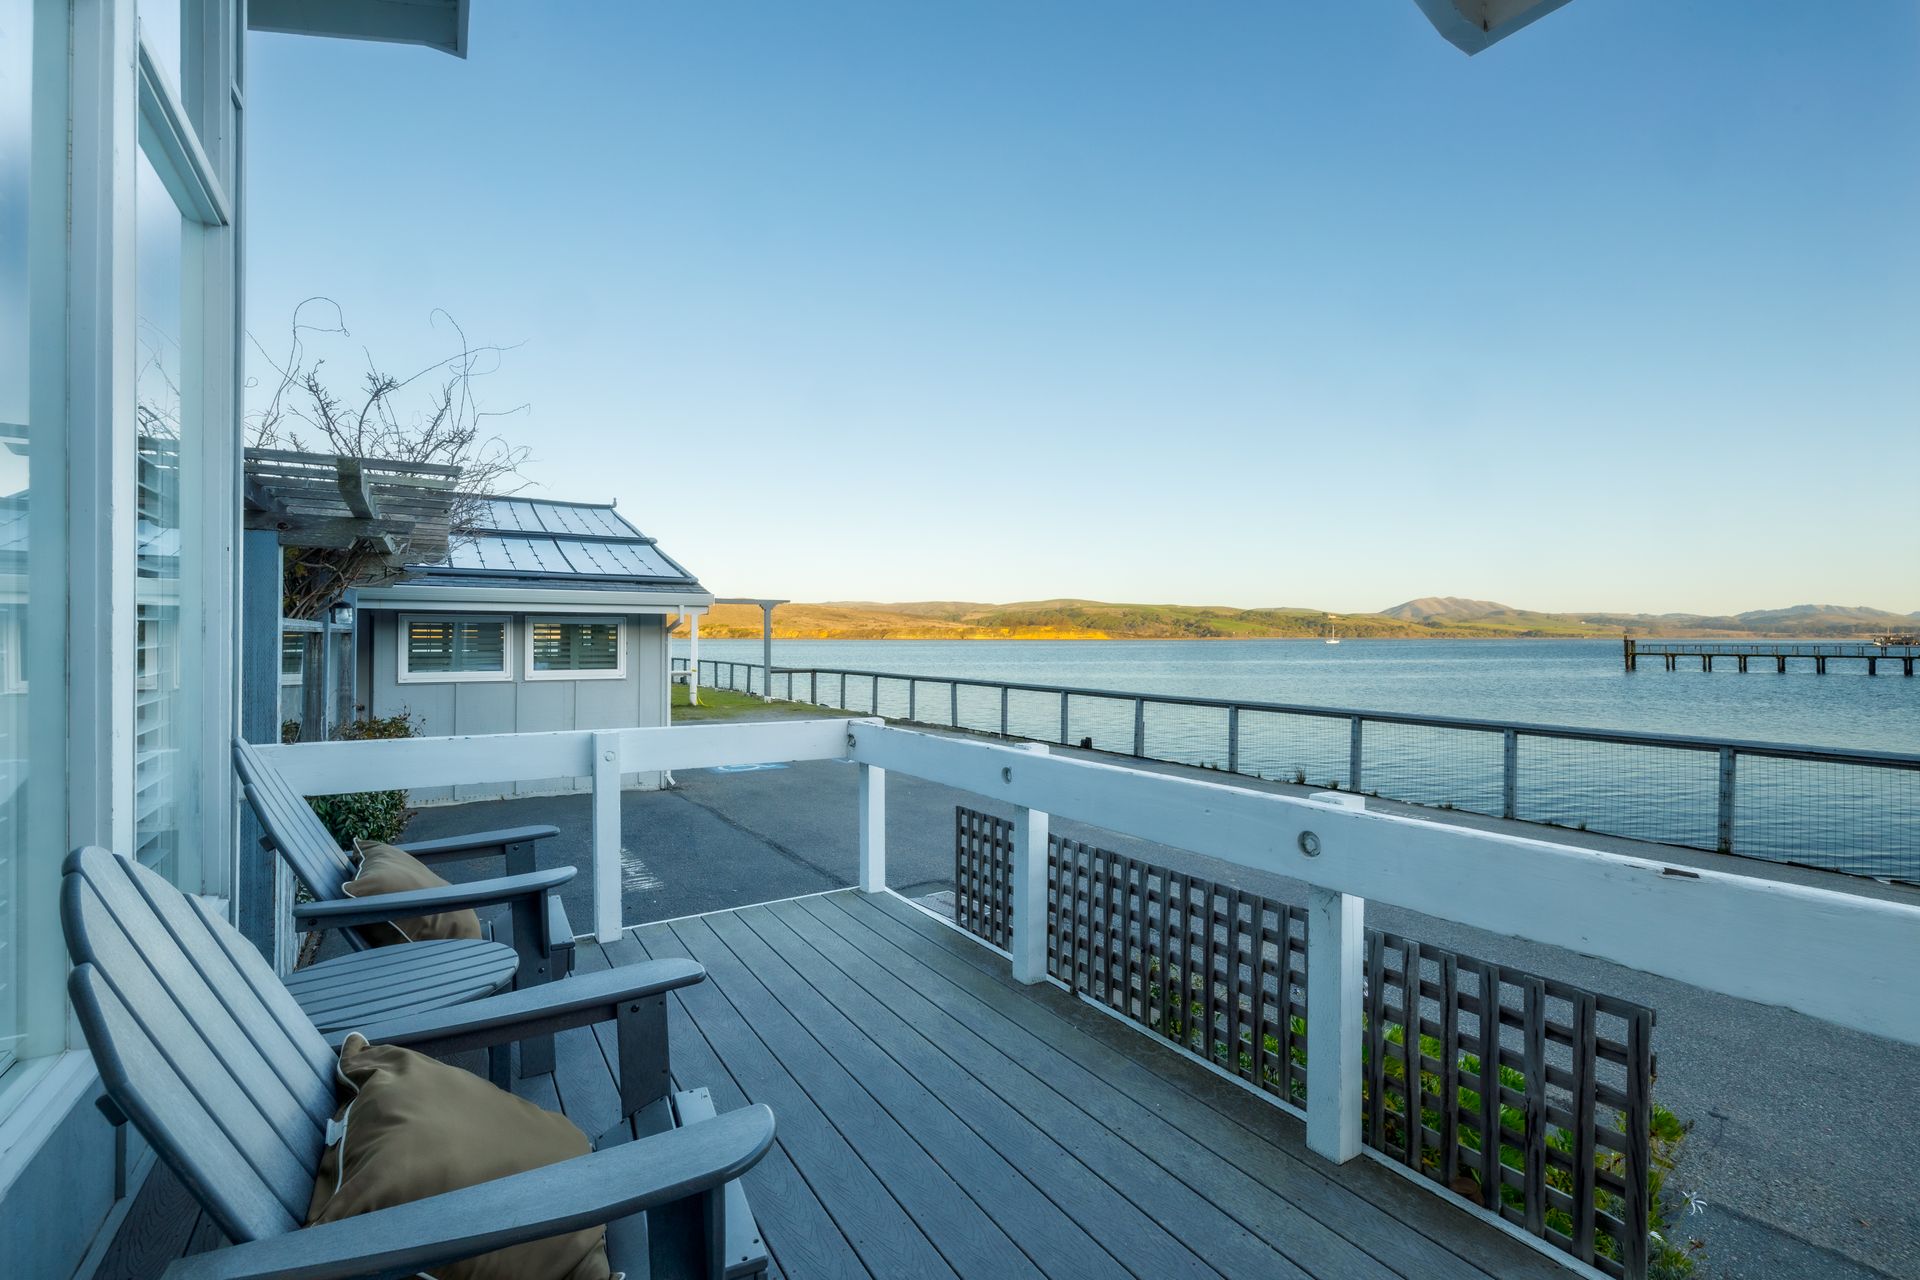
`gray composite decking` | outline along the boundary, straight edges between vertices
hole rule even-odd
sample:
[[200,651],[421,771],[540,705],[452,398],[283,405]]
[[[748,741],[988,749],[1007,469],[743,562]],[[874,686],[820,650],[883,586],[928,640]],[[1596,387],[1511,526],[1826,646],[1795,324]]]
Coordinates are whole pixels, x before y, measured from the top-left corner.
[[[706,966],[710,978],[669,998],[673,1070],[678,1087],[707,1086],[720,1110],[763,1101],[777,1112],[778,1143],[744,1181],[774,1262],[768,1274],[796,1280],[843,1277],[1211,1277],[1435,1280],[1567,1276],[1567,1270],[1479,1219],[1366,1158],[1336,1168],[1306,1152],[1301,1122],[1192,1060],[1055,987],[1015,985],[1004,958],[899,898],[847,891],[634,928],[610,947],[581,942],[583,972],[656,956],[689,956]],[[617,1119],[612,1026],[558,1035],[554,1073],[516,1082],[516,1089],[598,1134]],[[108,1279],[155,1276],[167,1258],[217,1238],[164,1170],[149,1180],[99,1273]]]

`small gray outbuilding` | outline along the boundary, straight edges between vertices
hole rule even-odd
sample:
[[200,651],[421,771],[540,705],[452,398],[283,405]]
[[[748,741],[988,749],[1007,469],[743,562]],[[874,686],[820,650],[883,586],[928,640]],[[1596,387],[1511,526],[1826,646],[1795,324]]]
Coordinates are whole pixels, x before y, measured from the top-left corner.
[[[666,725],[670,706],[669,632],[684,616],[705,613],[714,599],[693,575],[615,511],[614,506],[498,496],[480,500],[441,562],[409,566],[395,582],[358,590],[355,623],[356,685],[367,715],[385,717],[408,711],[428,735],[465,735]],[[561,778],[538,783],[464,786],[454,791],[414,793],[416,803],[583,789],[588,780]],[[628,780],[643,787],[660,785],[658,774]]]

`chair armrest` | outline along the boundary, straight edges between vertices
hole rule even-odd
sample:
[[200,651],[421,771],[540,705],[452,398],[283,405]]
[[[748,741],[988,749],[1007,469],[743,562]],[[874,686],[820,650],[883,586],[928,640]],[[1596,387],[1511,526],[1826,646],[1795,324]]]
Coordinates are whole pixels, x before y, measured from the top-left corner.
[[492,905],[524,898],[539,898],[573,879],[578,871],[567,865],[510,876],[415,890],[296,904],[292,911],[296,921],[324,927],[346,927],[469,907]]
[[396,843],[396,847],[420,859],[505,849],[506,845],[532,842],[559,836],[559,828],[551,825],[526,826],[418,841]]
[[622,1006],[705,980],[704,967],[689,959],[667,958],[583,974],[424,1013],[334,1032],[326,1038],[335,1049],[355,1030],[373,1043],[392,1044],[442,1054],[514,1041],[616,1019]]
[[389,1208],[181,1259],[167,1268],[163,1280],[339,1280],[360,1276],[403,1276],[451,1261],[612,1221],[719,1187],[752,1167],[771,1146],[775,1130],[773,1113],[764,1105],[752,1105],[711,1120],[478,1185]]

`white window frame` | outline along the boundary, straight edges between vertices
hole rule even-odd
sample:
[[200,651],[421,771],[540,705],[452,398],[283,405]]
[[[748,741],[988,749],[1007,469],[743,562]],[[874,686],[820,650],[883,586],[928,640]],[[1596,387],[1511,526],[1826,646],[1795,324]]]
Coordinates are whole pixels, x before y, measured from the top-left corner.
[[[180,743],[193,761],[180,802],[198,810],[193,859],[180,862],[183,888],[217,898],[229,892],[236,842],[231,770],[220,764],[235,728],[238,668],[233,653],[239,464],[240,337],[237,216],[243,6],[228,0],[185,0],[179,82],[144,49],[134,5],[33,0],[29,291],[32,349],[27,418],[32,433],[30,611],[24,622],[27,670],[66,678],[32,682],[27,737],[37,765],[30,774],[18,900],[32,926],[16,938],[21,1041],[0,1087],[0,1163],[25,1158],[42,1138],[22,1139],[21,1121],[50,1103],[53,1124],[66,1107],[52,1096],[79,1087],[84,1044],[64,998],[68,961],[57,921],[61,849],[88,843],[130,851],[137,819],[135,746],[137,577],[136,468],[134,440],[138,155],[145,154],[183,215],[181,385],[194,384],[197,429],[193,467],[203,491],[183,503],[182,554],[191,558],[190,609],[175,634],[183,656],[202,672],[195,740]],[[90,764],[84,771],[42,768],[41,752]]]
[[[304,632],[282,632],[280,662],[280,683],[282,687],[298,686],[303,683],[305,674],[305,655]],[[297,650],[298,670],[289,673],[284,667],[287,655],[285,647],[286,637],[291,635],[299,635],[303,638],[301,647]]]
[[[528,681],[622,680],[627,674],[628,623],[626,618],[617,615],[599,616],[529,616],[525,619],[524,678]],[[537,624],[610,624],[616,627],[616,666],[610,670],[536,670],[532,628]]]
[[[515,628],[511,615],[447,613],[419,613],[399,615],[396,633],[396,682],[402,684],[510,682],[515,678]],[[413,622],[458,623],[498,623],[502,629],[502,666],[498,672],[411,672],[408,663],[408,633]]]

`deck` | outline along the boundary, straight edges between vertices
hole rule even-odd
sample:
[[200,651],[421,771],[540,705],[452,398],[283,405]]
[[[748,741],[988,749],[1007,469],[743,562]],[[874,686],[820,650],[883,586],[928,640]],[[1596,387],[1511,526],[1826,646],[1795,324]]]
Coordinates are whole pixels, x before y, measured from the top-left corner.
[[[636,928],[611,947],[583,944],[584,969],[679,954],[701,961],[711,976],[671,1001],[672,1064],[679,1085],[707,1085],[722,1111],[749,1101],[771,1104],[781,1126],[777,1148],[746,1178],[752,1203],[775,1263],[771,1274],[797,1280],[838,1277],[1160,1277],[1335,1278],[1564,1277],[1568,1271],[1500,1231],[1366,1158],[1337,1168],[1307,1153],[1300,1122],[1190,1059],[1051,986],[1017,986],[1003,958],[901,899],[849,890]],[[156,1276],[165,1259],[219,1238],[164,1170],[149,1179],[98,1274],[112,1278]],[[612,1027],[563,1034],[553,1075],[520,1082],[522,1092],[597,1134],[616,1121]]]

